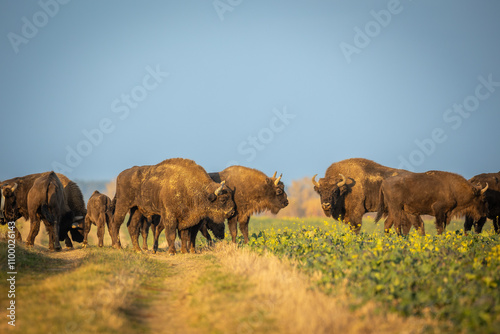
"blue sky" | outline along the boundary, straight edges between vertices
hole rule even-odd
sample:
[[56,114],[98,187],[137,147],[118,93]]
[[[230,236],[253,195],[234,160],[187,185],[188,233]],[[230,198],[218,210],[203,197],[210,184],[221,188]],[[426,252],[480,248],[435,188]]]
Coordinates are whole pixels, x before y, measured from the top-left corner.
[[353,157],[364,157],[388,166],[423,171],[434,169],[456,172],[468,178],[480,173],[499,171],[500,115],[500,1],[250,1],[246,0],[132,1],[69,1],[58,0],[25,1],[1,0],[0,5],[0,118],[2,134],[0,179],[55,169],[74,179],[110,179],[133,165],[155,164],[167,158],[182,157],[193,159],[208,171],[217,171],[235,163],[259,169],[270,175],[277,170],[286,182],[318,173],[322,175],[331,163]]

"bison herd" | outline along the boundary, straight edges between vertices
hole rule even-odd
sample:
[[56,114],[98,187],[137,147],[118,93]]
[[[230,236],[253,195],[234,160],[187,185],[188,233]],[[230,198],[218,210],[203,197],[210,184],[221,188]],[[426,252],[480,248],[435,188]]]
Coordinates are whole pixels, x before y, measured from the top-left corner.
[[[232,241],[236,242],[238,224],[246,244],[248,240],[248,225],[251,214],[268,211],[275,214],[289,204],[283,182],[276,172],[271,178],[256,169],[240,166],[231,166],[220,172],[208,173],[191,159],[173,158],[155,165],[135,166],[120,173],[116,180],[116,193],[113,199],[95,190],[86,206],[78,185],[61,174],[49,172],[18,177],[1,182],[0,223],[12,222],[22,217],[30,221],[30,229],[26,242],[29,246],[33,245],[42,220],[49,234],[49,250],[61,250],[60,240],[64,240],[67,247],[72,247],[72,241],[87,243],[87,238],[92,225],[96,225],[99,245],[103,246],[104,231],[106,225],[114,248],[121,248],[119,231],[123,222],[127,225],[134,249],[140,251],[139,234],[143,239],[143,249],[147,249],[147,238],[150,228],[154,235],[154,252],[158,250],[158,238],[164,229],[170,255],[176,253],[175,242],[176,234],[181,238],[181,253],[194,252],[196,236],[199,231],[211,242],[210,229],[216,238],[223,238],[227,219]],[[354,233],[360,233],[363,214],[377,211],[376,221],[386,216],[384,229],[387,233],[393,226],[398,234],[407,234],[413,225],[423,236],[425,231],[421,215],[434,215],[437,232],[441,235],[453,216],[465,216],[464,228],[467,233],[474,226],[476,232],[480,233],[486,220],[491,218],[496,233],[500,233],[498,218],[500,214],[500,173],[482,174],[467,180],[456,174],[439,171],[417,173],[386,167],[366,159],[354,158],[334,163],[326,170],[325,177],[316,180],[317,174],[312,179],[314,189],[320,196],[321,206],[325,215],[346,222]],[[20,240],[22,235],[16,230],[16,237]]]

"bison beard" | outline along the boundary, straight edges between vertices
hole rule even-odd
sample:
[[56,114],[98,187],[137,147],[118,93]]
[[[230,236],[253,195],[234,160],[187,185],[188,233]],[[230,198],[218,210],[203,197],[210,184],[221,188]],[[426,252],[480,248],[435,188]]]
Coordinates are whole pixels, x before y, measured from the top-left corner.
[[[116,193],[114,200],[115,209],[111,231],[114,247],[120,248],[119,229],[124,220],[126,214],[131,210],[137,210],[146,217],[161,216],[159,223],[163,225],[169,246],[169,254],[176,254],[174,243],[177,229],[186,229],[200,222],[200,220],[207,217],[217,221],[226,219],[234,214],[234,204],[231,193],[224,185],[215,183],[209,176],[204,169],[193,161],[179,158],[165,160],[157,165],[149,166],[135,166],[120,173],[117,178]],[[186,252],[188,247],[183,243],[181,251]],[[137,243],[133,247],[140,250]]]
[[314,176],[312,180],[315,191],[320,195],[321,205],[326,216],[341,220],[348,224],[354,233],[359,233],[361,229],[362,219],[363,215],[368,212],[376,212],[378,209],[380,185],[384,179],[396,175],[407,173],[407,171],[383,166],[370,160],[359,158],[353,158],[334,163],[326,170],[325,177],[316,181]]
[[420,230],[420,234],[425,234],[420,215],[430,215],[435,217],[435,223],[438,234],[442,234],[452,217],[462,215],[466,213],[476,219],[486,214],[487,208],[484,194],[487,188],[476,187],[459,175],[447,172],[437,171],[430,171],[425,173],[411,173],[390,178],[383,181],[380,190],[380,205],[376,220],[377,222],[384,212],[388,213],[386,228],[388,228],[388,224],[394,224],[399,234],[407,234],[410,228],[410,223]]

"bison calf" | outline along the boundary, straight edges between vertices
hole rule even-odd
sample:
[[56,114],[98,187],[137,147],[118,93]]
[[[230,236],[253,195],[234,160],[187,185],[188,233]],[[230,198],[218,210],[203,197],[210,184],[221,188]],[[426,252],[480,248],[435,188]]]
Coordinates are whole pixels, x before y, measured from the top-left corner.
[[111,221],[113,212],[112,204],[110,198],[96,190],[92,195],[89,200],[87,206],[87,212],[85,218],[84,233],[84,237],[83,244],[85,248],[88,242],[87,240],[92,224],[97,226],[97,230],[98,242],[99,247],[103,247],[103,243],[105,230],[105,225],[107,225],[109,234],[109,225]]

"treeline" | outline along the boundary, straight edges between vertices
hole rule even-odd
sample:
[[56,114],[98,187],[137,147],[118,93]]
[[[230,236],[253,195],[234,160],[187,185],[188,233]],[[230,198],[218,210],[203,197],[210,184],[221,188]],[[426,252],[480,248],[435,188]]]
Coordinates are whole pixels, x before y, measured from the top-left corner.
[[[289,201],[289,205],[278,213],[277,217],[312,217],[325,216],[321,207],[319,195],[314,191],[312,182],[311,181],[311,177],[305,177],[298,180],[294,180],[285,188]],[[273,216],[269,211],[263,214],[267,216]]]

